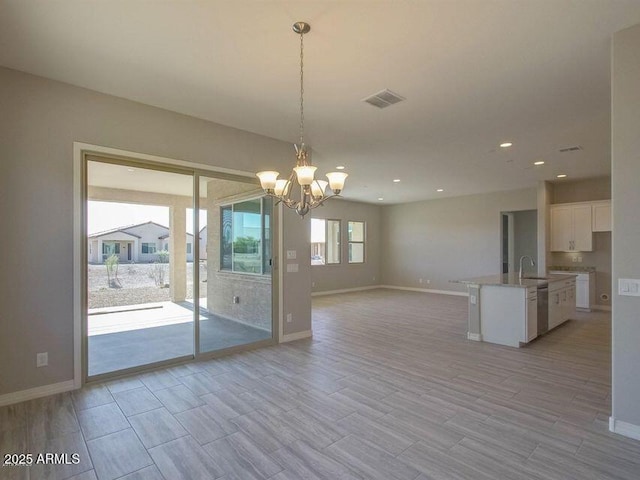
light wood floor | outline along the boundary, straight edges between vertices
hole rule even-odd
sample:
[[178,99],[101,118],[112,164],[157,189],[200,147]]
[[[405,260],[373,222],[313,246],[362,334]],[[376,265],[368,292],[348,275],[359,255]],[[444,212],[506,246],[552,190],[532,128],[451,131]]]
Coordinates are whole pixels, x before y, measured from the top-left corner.
[[608,432],[607,423],[610,412],[610,316],[603,313],[582,314],[522,350],[466,341],[466,298],[386,290],[314,298],[314,338],[206,362],[184,365],[0,409],[0,452],[80,453],[79,465],[0,468],[0,479],[74,478],[79,479],[261,479],[287,480],[310,479],[521,479],[596,480],[640,478],[640,443]]

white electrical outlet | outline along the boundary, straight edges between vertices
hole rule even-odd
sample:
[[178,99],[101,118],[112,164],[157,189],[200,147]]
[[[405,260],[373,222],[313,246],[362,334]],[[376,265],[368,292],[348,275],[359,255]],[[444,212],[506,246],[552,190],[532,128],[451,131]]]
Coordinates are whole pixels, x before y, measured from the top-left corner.
[[427,282],[425,283],[430,284],[430,279],[427,279]]
[[289,312],[286,316],[286,321],[287,323],[291,323],[292,321],[292,314],[290,313]]
[[315,282],[312,282],[312,287],[315,287],[316,283],[315,285]]
[[423,279],[421,278],[420,277],[418,281],[420,285],[421,284],[423,283]]
[[41,353],[37,353],[36,360],[36,365],[38,368],[41,367],[48,366],[48,352],[45,352]]

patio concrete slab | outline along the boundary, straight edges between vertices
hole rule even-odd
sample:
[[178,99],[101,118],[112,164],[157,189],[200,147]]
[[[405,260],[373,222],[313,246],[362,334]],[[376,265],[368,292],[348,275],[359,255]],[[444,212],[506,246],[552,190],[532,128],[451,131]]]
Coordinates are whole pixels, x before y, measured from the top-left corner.
[[[193,304],[189,302],[164,302],[156,304],[144,304],[150,308],[102,313],[98,315],[89,315],[89,375],[92,376],[184,356],[193,355]],[[201,353],[254,342],[271,338],[271,332],[215,315],[200,308],[200,327]]]

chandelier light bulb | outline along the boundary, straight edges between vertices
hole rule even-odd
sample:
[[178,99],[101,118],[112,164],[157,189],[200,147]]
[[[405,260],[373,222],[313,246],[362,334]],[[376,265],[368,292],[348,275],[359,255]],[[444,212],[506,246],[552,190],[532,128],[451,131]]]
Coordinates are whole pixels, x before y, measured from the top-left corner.
[[274,192],[276,196],[280,196],[285,194],[288,189],[288,187],[290,184],[289,180],[283,179],[277,179],[276,182]]
[[314,174],[317,167],[313,166],[298,166],[293,169],[295,170],[298,182],[302,186],[306,186],[311,185],[314,180]]
[[328,182],[323,180],[316,180],[311,184],[312,196],[315,198],[322,198],[326,189]]
[[329,181],[329,185],[332,191],[337,194],[343,189],[345,181],[348,175],[347,173],[341,172],[331,172],[326,175]]
[[274,190],[276,186],[277,178],[280,172],[272,171],[261,171],[255,175],[260,179],[261,187],[265,190]]

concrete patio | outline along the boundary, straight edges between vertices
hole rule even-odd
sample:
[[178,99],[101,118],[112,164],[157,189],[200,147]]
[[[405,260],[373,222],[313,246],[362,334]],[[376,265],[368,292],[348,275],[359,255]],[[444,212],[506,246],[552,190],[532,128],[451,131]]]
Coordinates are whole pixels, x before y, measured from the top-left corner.
[[[178,303],[163,302],[121,307],[93,309],[89,310],[88,323],[89,376],[92,376],[194,354],[193,319],[193,299]],[[200,330],[200,352],[206,352],[254,342],[271,338],[271,332],[218,316],[201,307],[199,312]]]

